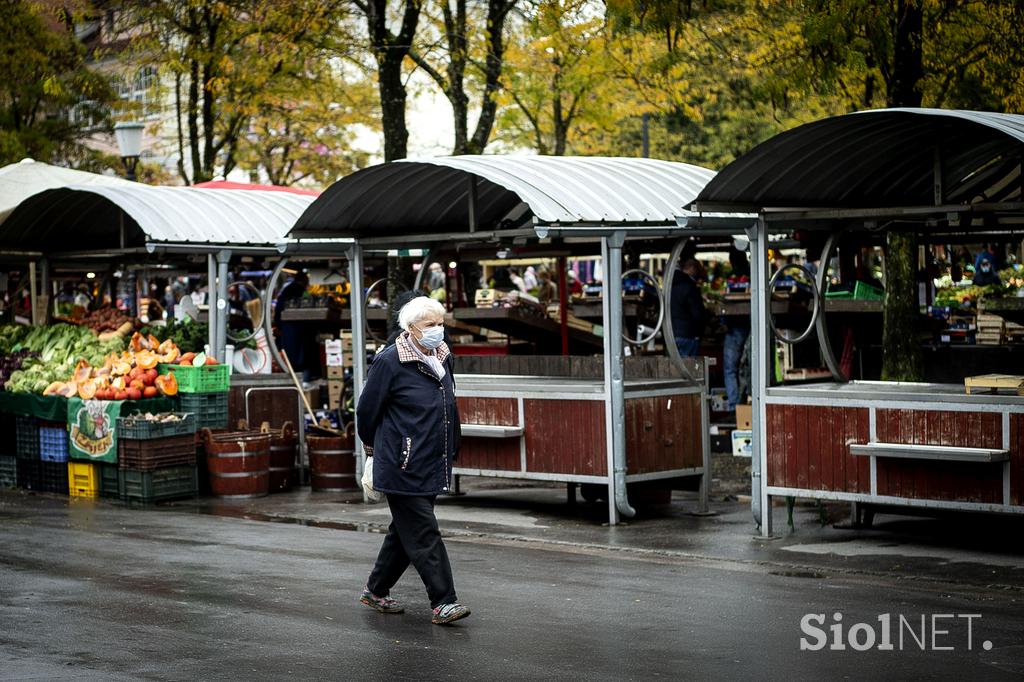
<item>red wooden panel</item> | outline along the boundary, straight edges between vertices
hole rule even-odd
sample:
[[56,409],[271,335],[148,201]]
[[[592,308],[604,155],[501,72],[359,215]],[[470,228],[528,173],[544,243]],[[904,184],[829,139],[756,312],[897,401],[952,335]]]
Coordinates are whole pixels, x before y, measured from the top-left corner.
[[527,470],[532,472],[607,476],[607,469],[604,418],[604,403],[600,401],[528,399],[524,401]]
[[484,424],[510,426],[516,426],[518,422],[517,400],[508,398],[472,397],[458,397],[457,401],[461,422],[465,424]]
[[[904,460],[893,458],[878,458],[878,494],[917,499],[998,503],[1002,501],[1001,465],[987,465]],[[948,446],[1001,448],[1002,444],[1001,414],[943,411],[905,410],[877,410],[877,438],[881,442]]]
[[1010,426],[1010,496],[1011,504],[1024,506],[1024,414],[1010,414]]
[[671,396],[672,406],[668,408],[669,397],[630,398],[626,402],[626,446],[628,474],[635,474],[698,467],[702,464],[702,444],[700,400],[698,395]]
[[518,438],[499,438],[463,437],[456,462],[456,466],[485,469],[515,471],[520,470],[520,442]]
[[848,442],[867,443],[869,426],[868,410],[864,408],[831,408],[827,407],[768,405],[767,410],[768,485],[819,490],[834,490],[852,492],[868,492],[870,488],[869,463],[849,454]]

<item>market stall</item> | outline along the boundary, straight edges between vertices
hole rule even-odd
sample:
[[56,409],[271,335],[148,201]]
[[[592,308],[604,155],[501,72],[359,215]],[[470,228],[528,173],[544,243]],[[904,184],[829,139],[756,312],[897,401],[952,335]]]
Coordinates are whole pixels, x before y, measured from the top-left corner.
[[[460,248],[501,252],[531,244],[562,257],[581,244],[600,249],[604,269],[601,333],[585,352],[603,351],[599,373],[563,376],[540,373],[528,376],[499,371],[501,363],[512,367],[520,359],[494,357],[491,374],[457,373],[464,439],[454,474],[527,478],[600,485],[606,490],[611,524],[636,513],[627,496],[628,484],[675,486],[695,481],[701,489],[701,509],[707,509],[708,465],[704,363],[691,375],[644,377],[624,372],[622,332],[622,248],[627,239],[666,237],[675,232],[674,214],[712,178],[712,171],[684,164],[639,159],[467,156],[385,164],[360,171],[334,184],[305,212],[292,231],[288,249],[301,252],[309,240],[355,239],[349,249],[350,281],[361,281],[363,249],[423,246],[450,250],[456,263]],[[507,333],[532,335],[531,326],[548,325],[546,320],[523,321],[521,314],[455,307],[452,318],[477,325],[502,326]],[[357,396],[365,373],[362,288],[352,287],[355,388]],[[564,429],[570,425],[576,437],[567,443]]]
[[[190,427],[234,428],[228,414],[243,414],[258,426],[262,420],[279,429],[283,421],[302,422],[293,384],[282,375],[248,375],[232,381],[228,343],[228,264],[233,256],[278,256],[275,245],[314,197],[287,193],[260,191],[201,190],[123,183],[110,186],[75,186],[44,190],[24,199],[0,227],[0,245],[6,255],[42,263],[42,272],[60,268],[107,269],[110,277],[160,272],[205,257],[211,302],[207,325],[177,324],[142,326],[132,309],[108,320],[101,309],[82,318],[38,329],[45,334],[75,331],[76,346],[45,342],[39,358],[30,358],[20,374],[30,375],[30,384],[16,378],[0,407],[14,415],[66,423],[64,449],[74,449],[75,424],[89,425],[81,410],[98,411],[97,404],[108,403],[105,430],[117,439],[112,427],[128,411],[165,412],[169,404],[145,401],[155,392],[174,397],[174,406],[192,415]],[[120,457],[111,439],[102,460],[116,466]],[[268,392],[278,392],[275,406],[258,405],[252,394],[262,399]],[[157,427],[133,430],[145,441],[162,430]],[[17,399],[20,394],[48,393],[34,402]],[[208,327],[210,333],[198,340],[193,331]],[[63,419],[48,413],[63,408]],[[182,439],[180,430],[165,437]],[[25,421],[28,442],[34,440]],[[195,469],[195,447],[192,443],[192,465]],[[184,483],[184,471],[174,484]],[[238,384],[239,392],[230,393],[233,384]],[[67,405],[56,403],[65,395]],[[36,413],[45,408],[49,417]]]
[[[745,230],[751,242],[754,400],[754,513],[764,535],[772,534],[772,497],[789,496],[845,501],[874,508],[881,505],[1009,513],[1024,513],[1024,397],[998,388],[980,395],[971,382],[988,387],[999,382],[960,375],[957,384],[849,381],[831,345],[826,300],[837,273],[830,265],[848,239],[863,242],[896,230],[915,235],[922,245],[937,243],[1015,241],[1024,219],[1020,149],[1024,138],[1024,117],[1006,114],[918,109],[892,109],[849,114],[808,124],[772,138],[730,164],[713,179],[679,220],[684,230],[699,233]],[[805,331],[790,335],[779,326],[771,293],[780,273],[771,274],[767,251],[769,236],[796,231],[819,236],[824,248],[816,276],[800,264],[812,289]],[[816,340],[828,380],[804,385],[778,385],[771,364],[774,338]],[[1022,355],[1020,347],[1006,347],[1005,374],[1019,373]],[[917,329],[927,338],[927,287],[922,284],[922,314]]]

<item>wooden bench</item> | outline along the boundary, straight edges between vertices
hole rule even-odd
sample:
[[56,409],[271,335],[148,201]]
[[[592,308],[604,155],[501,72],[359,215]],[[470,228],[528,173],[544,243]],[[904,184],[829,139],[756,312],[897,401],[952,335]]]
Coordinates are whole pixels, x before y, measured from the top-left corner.
[[1009,450],[914,444],[901,444],[873,442],[864,444],[850,444],[849,449],[851,454],[858,456],[869,456],[914,459],[987,463],[1004,462],[1009,460]]
[[461,433],[463,437],[505,438],[514,438],[522,436],[524,432],[524,428],[519,426],[493,425],[483,424],[461,424]]

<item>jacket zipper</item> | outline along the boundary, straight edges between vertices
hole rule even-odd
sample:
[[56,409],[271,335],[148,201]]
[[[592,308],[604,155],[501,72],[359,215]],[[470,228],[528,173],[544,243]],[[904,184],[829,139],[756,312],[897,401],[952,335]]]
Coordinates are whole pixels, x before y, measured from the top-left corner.
[[[417,362],[417,368],[426,375],[431,377],[439,383],[439,389],[442,395],[442,403],[444,434],[444,447],[442,456],[443,478],[442,491],[448,492],[448,452],[447,448],[448,442],[448,419],[446,393],[443,384],[443,380],[437,377],[431,369],[425,367],[422,363]],[[402,467],[404,470],[408,460],[408,453]],[[454,386],[454,377],[452,380]]]
[[410,437],[405,437],[405,444],[403,452],[403,459],[401,467],[404,471],[407,467],[411,456],[411,451],[412,441]]

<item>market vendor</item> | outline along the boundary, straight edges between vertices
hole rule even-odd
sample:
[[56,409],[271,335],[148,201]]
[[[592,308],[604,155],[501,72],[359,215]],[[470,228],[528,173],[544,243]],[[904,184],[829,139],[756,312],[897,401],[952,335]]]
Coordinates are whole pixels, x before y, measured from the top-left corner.
[[979,260],[972,282],[973,286],[998,285],[1002,284],[1000,276],[996,271],[992,260],[985,256],[985,252],[983,252]]
[[290,307],[296,307],[309,285],[309,278],[306,272],[298,271],[280,292],[275,302],[274,317],[274,325],[278,329],[280,347],[287,355],[288,361],[296,372],[302,372],[303,380],[309,382],[319,375],[319,358],[316,347],[315,335],[308,333],[306,327],[302,322],[282,319],[282,313]]
[[696,357],[699,353],[700,340],[710,315],[704,305],[699,284],[704,275],[704,268],[697,260],[692,258],[685,261],[674,278],[672,286],[672,304],[671,311],[673,332],[677,349],[681,357]]

